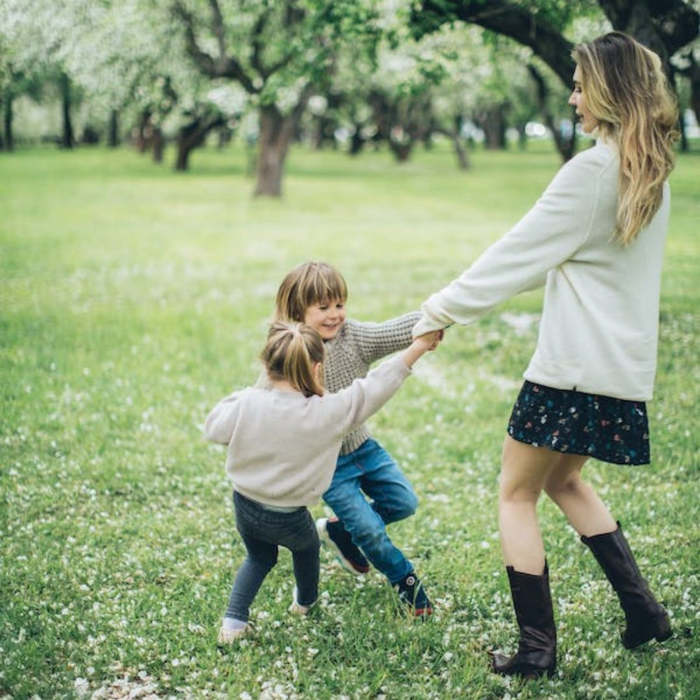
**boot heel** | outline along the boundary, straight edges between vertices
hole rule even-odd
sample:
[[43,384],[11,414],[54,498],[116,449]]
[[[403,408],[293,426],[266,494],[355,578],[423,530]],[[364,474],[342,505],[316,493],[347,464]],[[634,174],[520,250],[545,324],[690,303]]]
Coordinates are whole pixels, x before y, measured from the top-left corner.
[[492,661],[491,667],[493,671],[502,675],[517,675],[528,680],[540,678],[545,675],[550,678],[553,677],[556,671],[556,659],[553,660],[549,666],[538,666],[522,661],[517,654],[510,657],[495,652],[491,653]]
[[669,619],[665,612],[654,617],[642,628],[636,628],[628,627],[621,636],[622,643],[625,648],[632,650],[653,639],[661,642],[666,640],[672,636],[672,630]]

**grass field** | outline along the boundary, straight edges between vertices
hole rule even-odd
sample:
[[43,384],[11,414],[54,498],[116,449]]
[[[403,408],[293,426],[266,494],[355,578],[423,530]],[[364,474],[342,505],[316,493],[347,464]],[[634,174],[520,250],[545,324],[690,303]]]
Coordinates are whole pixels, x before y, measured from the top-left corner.
[[254,603],[255,636],[224,652],[215,646],[217,626],[243,549],[234,529],[223,451],[201,440],[202,419],[222,395],[252,382],[278,282],[293,265],[311,258],[337,264],[350,284],[349,315],[378,321],[408,311],[460,272],[527,210],[558,168],[556,155],[542,148],[525,153],[473,153],[473,170],[459,173],[448,150],[419,151],[408,165],[396,166],[386,153],[368,153],[353,161],[341,153],[294,150],[289,159],[283,201],[253,200],[243,150],[195,152],[191,172],[178,175],[131,151],[82,150],[69,154],[39,148],[0,156],[0,698],[106,697],[359,698],[696,698],[700,696],[698,504],[698,347],[700,155],[684,156],[672,177],[673,205],[663,284],[660,349],[655,401],[650,406],[654,461],[649,468],[622,468],[591,462],[587,476],[623,524],[645,575],[672,615],[675,637],[630,653],[617,641],[623,614],[594,560],[550,502],[540,504],[559,631],[559,668],[554,679],[525,683],[489,673],[487,650],[512,649],[517,634],[498,542],[496,508],[499,455],[507,416],[535,341],[541,292],[519,296],[469,328],[453,328],[439,350],[424,360],[396,398],[371,421],[374,434],[395,455],[414,484],[422,503],[414,517],[391,527],[392,538],[409,554],[438,608],[424,625],[402,616],[380,574],[353,579],[324,554],[321,603],[308,619],[290,619],[287,613],[293,584],[290,557],[285,550]]

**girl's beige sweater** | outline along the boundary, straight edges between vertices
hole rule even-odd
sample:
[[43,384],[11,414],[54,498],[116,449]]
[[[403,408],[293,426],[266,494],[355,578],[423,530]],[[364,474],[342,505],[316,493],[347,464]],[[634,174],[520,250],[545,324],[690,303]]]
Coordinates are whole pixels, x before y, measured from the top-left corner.
[[237,492],[261,503],[278,506],[305,506],[317,502],[330,484],[343,437],[382,407],[399,388],[410,372],[400,355],[389,359],[341,391],[320,396],[305,397],[302,393],[252,387],[232,394],[218,403],[206,419],[204,432],[207,440],[228,445],[226,468]]

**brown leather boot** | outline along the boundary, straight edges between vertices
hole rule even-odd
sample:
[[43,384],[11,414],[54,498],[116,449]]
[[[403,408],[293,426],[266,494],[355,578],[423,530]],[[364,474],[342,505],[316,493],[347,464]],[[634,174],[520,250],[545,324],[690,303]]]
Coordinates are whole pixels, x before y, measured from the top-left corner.
[[544,572],[539,576],[516,571],[510,566],[506,567],[515,611],[520,633],[517,653],[510,657],[497,653],[493,654],[492,668],[495,672],[506,675],[518,675],[530,678],[538,677],[545,673],[551,676],[556,669],[556,630],[554,622],[547,563],[545,562]]
[[591,537],[581,536],[581,541],[590,548],[613,588],[617,594],[626,619],[626,628],[621,636],[622,643],[628,649],[632,649],[654,638],[661,642],[672,635],[669,618],[665,609],[657,602],[640,573],[631,550],[618,522],[618,528],[613,532],[596,535]]

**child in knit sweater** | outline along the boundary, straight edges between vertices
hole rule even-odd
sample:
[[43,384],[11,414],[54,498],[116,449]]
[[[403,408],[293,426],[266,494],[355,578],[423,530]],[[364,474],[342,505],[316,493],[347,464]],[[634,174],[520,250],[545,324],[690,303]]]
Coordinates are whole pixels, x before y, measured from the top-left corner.
[[266,388],[253,387],[236,392],[219,402],[206,419],[205,436],[212,441],[228,445],[226,468],[234,486],[233,498],[237,527],[247,551],[246,559],[238,570],[219,634],[219,643],[229,643],[249,631],[249,607],[267,574],[276,563],[279,544],[291,550],[296,584],[290,610],[304,616],[317,599],[319,572],[319,537],[307,506],[317,502],[330,483],[342,437],[379,409],[398,389],[419,357],[437,345],[439,333],[418,339],[399,356],[392,358],[336,394],[324,393],[323,380],[324,344],[318,332],[305,324],[276,322],[271,327],[261,356],[269,382]]
[[[414,514],[417,504],[417,498],[410,483],[389,453],[373,439],[364,424],[358,424],[344,438],[331,483],[322,498],[338,517],[317,520],[317,529],[322,540],[333,549],[341,564],[350,571],[360,574],[369,571],[369,561],[385,575],[409,610],[417,617],[432,614],[432,605],[409,560],[390,540],[385,526]],[[373,361],[411,345],[411,329],[420,317],[420,312],[409,313],[383,323],[363,323],[346,318],[347,285],[341,274],[330,265],[319,262],[308,262],[297,267],[284,278],[276,296],[276,319],[302,322],[317,330],[324,340],[326,355],[324,366],[326,388],[332,392],[342,390],[358,378],[366,375]]]

